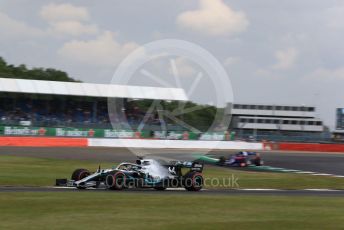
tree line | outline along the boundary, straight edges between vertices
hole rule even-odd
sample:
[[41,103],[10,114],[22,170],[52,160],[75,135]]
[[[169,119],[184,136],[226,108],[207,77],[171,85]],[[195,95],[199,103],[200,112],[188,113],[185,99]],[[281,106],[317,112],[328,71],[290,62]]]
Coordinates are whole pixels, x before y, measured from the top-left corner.
[[54,81],[77,82],[81,82],[68,76],[66,72],[52,68],[32,68],[30,69],[25,66],[27,65],[22,64],[17,66],[9,64],[1,57],[0,58],[0,77],[3,78],[29,79],[34,80],[47,80]]

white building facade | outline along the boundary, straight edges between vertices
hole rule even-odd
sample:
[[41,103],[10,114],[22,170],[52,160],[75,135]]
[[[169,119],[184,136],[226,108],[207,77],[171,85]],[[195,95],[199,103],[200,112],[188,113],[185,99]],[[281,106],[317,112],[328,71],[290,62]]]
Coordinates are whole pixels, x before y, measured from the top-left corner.
[[246,104],[234,104],[231,111],[232,121],[231,130],[240,130],[245,133],[276,133],[276,132],[284,134],[297,133],[303,134],[310,133],[320,133],[324,131],[324,126],[322,121],[316,117],[315,111],[315,107],[303,106],[277,105],[268,105]]

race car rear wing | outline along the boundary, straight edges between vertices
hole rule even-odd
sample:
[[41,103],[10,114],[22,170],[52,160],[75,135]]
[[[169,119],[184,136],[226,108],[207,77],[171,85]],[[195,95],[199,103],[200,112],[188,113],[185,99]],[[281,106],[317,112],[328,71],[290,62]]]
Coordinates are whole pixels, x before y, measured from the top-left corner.
[[191,172],[192,171],[201,172],[203,171],[204,164],[199,162],[192,162],[188,161],[180,162],[182,161],[178,161],[174,162],[170,162],[172,163],[164,166],[169,167],[174,167],[185,168],[189,168]]

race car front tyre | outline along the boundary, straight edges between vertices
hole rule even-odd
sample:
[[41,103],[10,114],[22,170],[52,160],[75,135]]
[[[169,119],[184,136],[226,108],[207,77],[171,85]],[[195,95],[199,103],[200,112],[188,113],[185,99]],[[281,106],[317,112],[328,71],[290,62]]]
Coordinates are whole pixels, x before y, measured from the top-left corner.
[[72,174],[71,179],[75,181],[78,181],[90,175],[90,174],[89,170],[85,169],[76,169]]
[[108,189],[115,190],[121,190],[125,188],[126,186],[126,175],[122,172],[119,171],[112,174],[107,175],[105,181],[106,186]]
[[202,189],[204,181],[202,174],[198,172],[190,172],[184,176],[184,186],[186,190],[191,191],[198,191]]

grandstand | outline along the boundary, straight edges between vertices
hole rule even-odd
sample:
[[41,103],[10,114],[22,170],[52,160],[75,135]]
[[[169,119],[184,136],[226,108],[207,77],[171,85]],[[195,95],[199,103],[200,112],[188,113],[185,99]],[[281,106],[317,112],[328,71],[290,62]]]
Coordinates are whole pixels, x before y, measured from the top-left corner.
[[[145,135],[149,137],[153,136],[162,138],[168,135],[166,131],[172,132],[171,136],[179,135],[178,138],[182,138],[183,132],[187,131],[192,138],[217,139],[229,139],[224,136],[231,134],[230,139],[276,140],[292,140],[303,141],[326,140],[330,138],[328,134],[324,132],[324,126],[321,120],[315,117],[315,107],[303,106],[236,104],[232,105],[232,110],[227,110],[227,115],[233,117],[228,132],[223,133],[227,128],[222,129],[217,133],[206,133],[200,138],[200,132],[191,131],[187,126],[179,125],[184,122],[189,124],[202,132],[207,132],[213,120],[217,108],[207,106],[191,113],[181,115],[179,123],[167,117],[162,118],[157,110],[149,112],[149,108],[155,99],[161,101],[161,110],[175,110],[182,103],[194,106],[193,102],[189,102],[184,90],[175,88],[165,88],[96,84],[73,82],[64,82],[32,80],[0,78],[0,130],[7,130],[7,134],[20,133],[37,134],[40,127],[66,128],[75,129],[77,133],[84,132],[88,135],[91,129],[108,129],[102,132],[110,136],[119,134],[109,134],[110,130],[130,130],[137,131],[144,119],[144,127],[139,128],[148,132],[156,132]],[[115,98],[121,101],[120,113],[114,113],[110,111],[108,98]],[[15,131],[17,127],[36,127],[37,129],[29,131]],[[53,132],[64,133],[60,130]]]
[[[115,114],[109,114],[108,109],[108,98],[114,98],[123,99],[123,108],[120,109],[125,113],[126,120],[118,120],[118,122],[133,124],[140,121],[145,114],[145,111],[141,111],[139,107],[133,105],[132,101],[140,100],[149,102],[153,100],[178,101],[187,101],[186,93],[181,89],[173,88],[146,87],[81,83],[71,82],[40,81],[36,80],[10,79],[0,78],[0,116],[2,125],[42,126],[71,127],[78,127],[111,128],[109,116],[114,120],[118,119]],[[157,115],[153,113],[151,118],[146,121],[153,124],[159,122]]]

